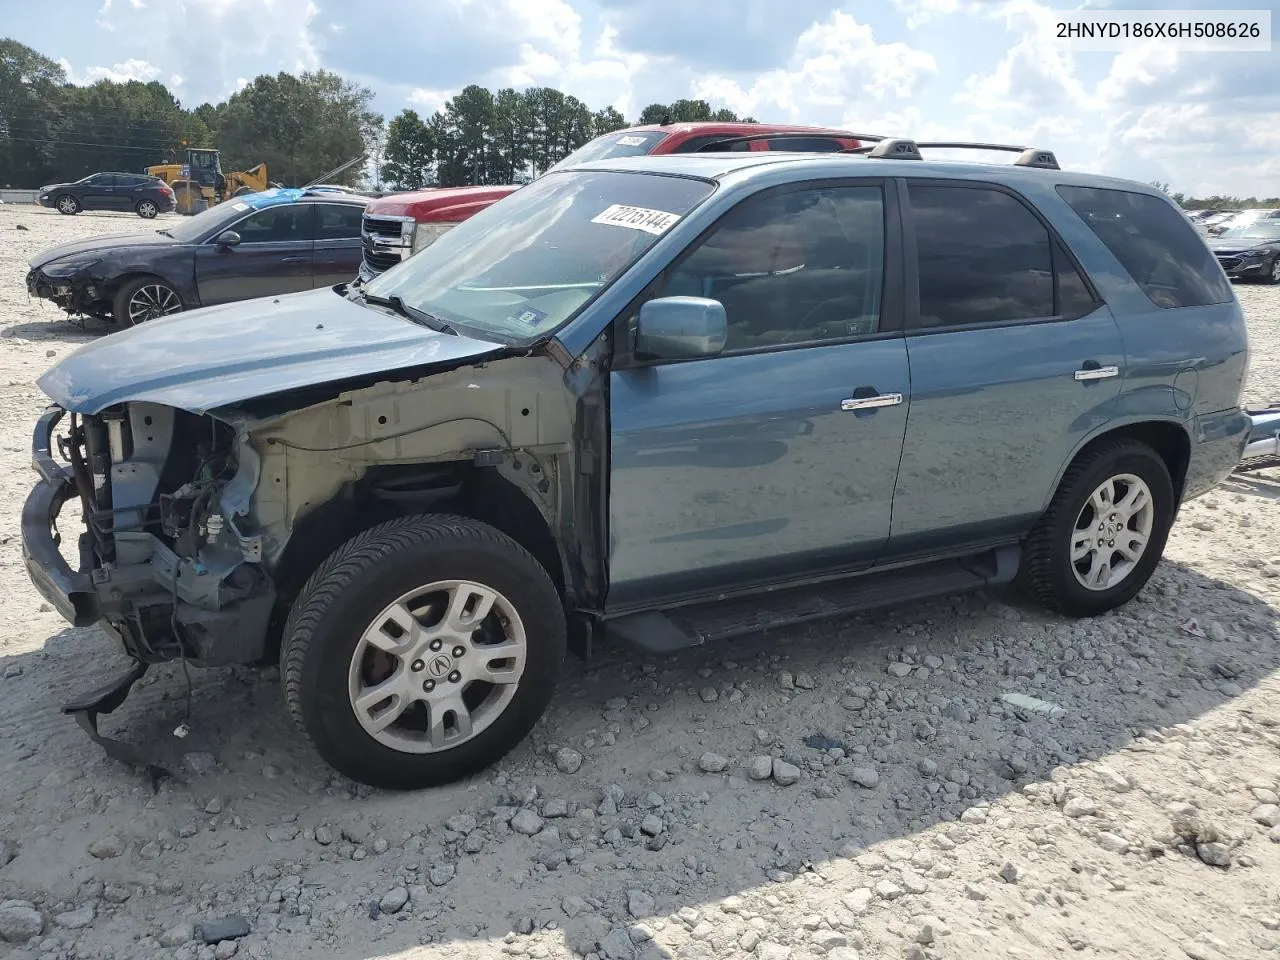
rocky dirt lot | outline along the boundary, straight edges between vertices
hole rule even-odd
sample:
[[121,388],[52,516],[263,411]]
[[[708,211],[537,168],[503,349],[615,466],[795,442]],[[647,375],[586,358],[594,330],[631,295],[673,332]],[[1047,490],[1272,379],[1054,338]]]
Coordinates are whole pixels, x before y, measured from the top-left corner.
[[[97,630],[69,630],[28,585],[17,528],[29,473],[29,432],[43,400],[33,381],[47,366],[102,331],[81,331],[24,294],[25,258],[49,244],[97,233],[156,229],[135,217],[0,207],[0,513],[0,938],[0,954],[16,958],[373,958],[586,957],[590,960],[892,958],[1253,958],[1280,951],[1280,470],[1235,479],[1184,509],[1159,572],[1138,600],[1113,616],[1075,623],[1048,616],[1013,595],[957,597],[660,659],[608,648],[589,666],[571,661],[559,696],[534,737],[486,775],[456,787],[404,796],[368,790],[333,776],[288,725],[275,671],[154,669],[105,729],[179,757],[182,779],[160,783],[106,758],[58,707],[120,669]],[[1280,288],[1238,287],[1253,333],[1251,400],[1280,399]],[[1059,706],[1048,716],[1003,702],[1004,694],[1024,694]]]

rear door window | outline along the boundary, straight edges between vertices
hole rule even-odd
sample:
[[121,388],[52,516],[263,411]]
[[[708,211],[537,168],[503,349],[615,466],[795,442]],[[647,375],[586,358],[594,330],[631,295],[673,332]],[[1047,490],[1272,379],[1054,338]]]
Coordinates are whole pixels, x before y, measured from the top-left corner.
[[1056,190],[1107,247],[1152,302],[1163,309],[1229,302],[1234,295],[1229,282],[1215,258],[1188,220],[1166,200],[1150,195],[1114,189],[1059,185]]
[[316,204],[316,240],[334,240],[357,239],[361,238],[361,225],[364,206],[352,204]]
[[232,228],[241,235],[241,243],[276,243],[300,241],[311,241],[313,237],[312,221],[313,213],[312,204],[287,204],[265,208],[251,215]]

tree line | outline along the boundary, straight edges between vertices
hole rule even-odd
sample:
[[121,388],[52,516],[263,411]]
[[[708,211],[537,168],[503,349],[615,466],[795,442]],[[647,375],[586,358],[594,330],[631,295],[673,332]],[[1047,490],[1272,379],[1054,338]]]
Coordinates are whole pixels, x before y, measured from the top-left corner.
[[[271,180],[288,185],[303,184],[364,153],[370,160],[335,177],[338,182],[395,189],[522,182],[536,176],[595,136],[630,125],[612,106],[594,110],[575,97],[548,87],[492,90],[470,84],[427,117],[407,108],[387,122],[371,108],[374,91],[325,70],[259,76],[221,102],[186,108],[163,82],[100,80],[87,86],[71,83],[62,65],[14,39],[0,38],[0,186],[29,189],[105,170],[141,172],[146,166],[182,160],[185,146],[219,148],[224,171],[245,170],[265,161]],[[670,104],[649,104],[635,122],[740,120],[731,110],[715,110],[704,100],[680,100]]]

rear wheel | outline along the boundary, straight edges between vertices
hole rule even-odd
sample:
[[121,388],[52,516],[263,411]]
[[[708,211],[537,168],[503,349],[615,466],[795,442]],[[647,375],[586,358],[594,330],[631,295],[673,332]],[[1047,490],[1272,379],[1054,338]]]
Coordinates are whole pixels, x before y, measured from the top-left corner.
[[1160,560],[1175,514],[1175,492],[1166,464],[1149,446],[1130,439],[1105,442],[1082,455],[1068,470],[1050,506],[1030,536],[1025,547],[1021,581],[1029,593],[1045,607],[1073,616],[1096,616],[1130,601],[1146,583]]
[[55,203],[56,208],[62,215],[74,215],[80,212],[81,206],[79,202],[74,196],[68,195],[63,195],[58,197]]
[[158,208],[154,201],[145,199],[138,202],[135,208],[137,215],[145,219],[152,219],[156,217],[158,213]]
[[328,763],[350,778],[381,788],[414,789],[449,783],[490,766],[524,739],[551,700],[567,644],[562,601],[545,570],[524,548],[492,527],[466,518],[438,515],[402,518],[371,528],[340,547],[314,573],[296,600],[284,630],[282,673],[287,705],[295,721]]
[[1274,285],[1280,283],[1280,257],[1278,257],[1271,262],[1267,271],[1264,277],[1264,282]]
[[156,277],[139,277],[125,284],[117,293],[113,302],[113,316],[119,327],[131,327],[159,317],[182,311],[184,307],[180,297],[173,287]]

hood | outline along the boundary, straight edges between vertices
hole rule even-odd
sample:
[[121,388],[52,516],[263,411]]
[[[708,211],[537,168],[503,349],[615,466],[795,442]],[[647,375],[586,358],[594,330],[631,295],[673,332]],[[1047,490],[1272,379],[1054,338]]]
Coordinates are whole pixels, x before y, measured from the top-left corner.
[[279,297],[250,300],[177,314],[115,333],[86,345],[47,371],[36,383],[55,402],[70,411],[89,415],[125,401],[148,401],[199,413],[254,398],[350,378],[494,354],[506,349],[499,344],[438,332],[377,309],[355,304],[328,288]]
[[147,233],[127,233],[100,235],[87,239],[65,243],[44,250],[29,260],[30,267],[34,269],[56,260],[75,255],[89,254],[100,251],[117,251],[121,248],[155,246],[173,244],[179,242],[170,237],[154,232]]
[[442,222],[460,222],[518,189],[518,185],[499,185],[430,189],[394,195],[375,200],[368,205],[365,212],[368,217],[387,216],[410,216],[419,221]]

